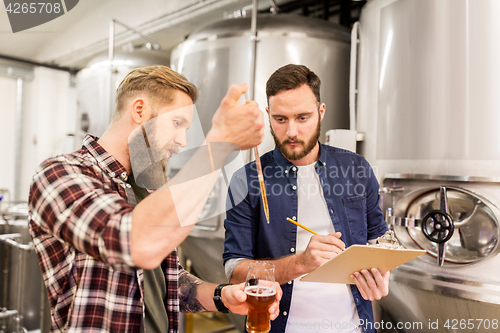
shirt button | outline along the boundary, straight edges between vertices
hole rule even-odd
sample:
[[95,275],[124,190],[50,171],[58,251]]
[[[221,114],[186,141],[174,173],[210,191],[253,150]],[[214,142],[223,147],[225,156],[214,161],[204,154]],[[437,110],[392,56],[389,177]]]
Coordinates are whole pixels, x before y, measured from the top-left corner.
[[287,311],[283,311],[283,316],[287,316]]
[[296,220],[296,216],[293,216],[292,219],[295,220]]
[[291,170],[296,171],[296,167],[295,166],[291,168],[293,169]]
[[294,253],[295,252],[295,248],[292,248],[291,247],[290,252]]
[[127,188],[131,188],[131,185],[127,183],[126,186]]
[[128,177],[126,173],[127,172],[122,172],[124,173],[120,173],[122,174],[120,175],[122,179],[126,181]]
[[109,175],[111,176],[109,177],[115,177],[115,173],[113,172],[112,171]]
[[298,189],[297,188],[297,186],[293,185],[292,188],[294,190]]
[[334,212],[333,209],[330,209],[330,213],[334,214],[332,213]]
[[292,283],[292,281],[289,281],[288,284],[291,285]]
[[285,173],[288,173],[288,170],[285,170]]

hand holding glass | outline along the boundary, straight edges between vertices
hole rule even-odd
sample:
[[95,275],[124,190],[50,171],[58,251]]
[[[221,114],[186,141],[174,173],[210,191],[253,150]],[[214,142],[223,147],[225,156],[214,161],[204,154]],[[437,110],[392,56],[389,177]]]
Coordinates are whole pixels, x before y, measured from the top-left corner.
[[247,295],[247,303],[249,307],[246,326],[249,333],[267,333],[270,329],[270,316],[269,309],[275,300],[276,298],[276,285],[274,282],[274,272],[275,266],[268,262],[255,261],[250,263],[248,266],[249,267],[244,290]]

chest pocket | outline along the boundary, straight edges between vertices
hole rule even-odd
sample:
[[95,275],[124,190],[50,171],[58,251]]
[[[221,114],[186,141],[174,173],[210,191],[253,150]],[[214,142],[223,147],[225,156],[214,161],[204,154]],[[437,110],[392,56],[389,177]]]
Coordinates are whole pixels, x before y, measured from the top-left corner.
[[343,198],[342,200],[345,212],[347,217],[349,228],[349,232],[354,242],[358,244],[365,244],[367,241],[367,227],[366,204],[366,195],[360,196],[355,196]]

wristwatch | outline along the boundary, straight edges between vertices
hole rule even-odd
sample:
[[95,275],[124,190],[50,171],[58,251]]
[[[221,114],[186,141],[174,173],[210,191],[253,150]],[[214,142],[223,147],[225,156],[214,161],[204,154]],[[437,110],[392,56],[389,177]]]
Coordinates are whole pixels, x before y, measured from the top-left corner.
[[228,285],[233,285],[230,283],[226,283],[228,284],[220,284],[215,288],[213,300],[216,307],[219,312],[224,313],[228,313],[229,311],[229,309],[225,306],[223,302],[222,303],[221,294],[222,288]]

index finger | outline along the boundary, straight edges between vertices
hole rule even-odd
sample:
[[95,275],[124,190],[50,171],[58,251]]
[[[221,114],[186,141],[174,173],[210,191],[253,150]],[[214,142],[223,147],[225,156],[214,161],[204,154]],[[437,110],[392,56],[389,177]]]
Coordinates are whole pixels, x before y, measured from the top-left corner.
[[388,271],[383,274],[376,268],[373,268],[370,270],[375,280],[378,285],[384,285],[388,284],[389,279],[390,275],[390,271]]
[[241,96],[243,94],[247,91],[248,87],[249,87],[247,83],[243,83],[245,84],[232,84],[229,89],[224,99],[228,101],[237,102]]
[[340,231],[335,233],[332,233],[328,235],[327,234],[328,243],[332,244],[338,247],[343,250],[345,249],[345,243],[340,239],[341,235]]

